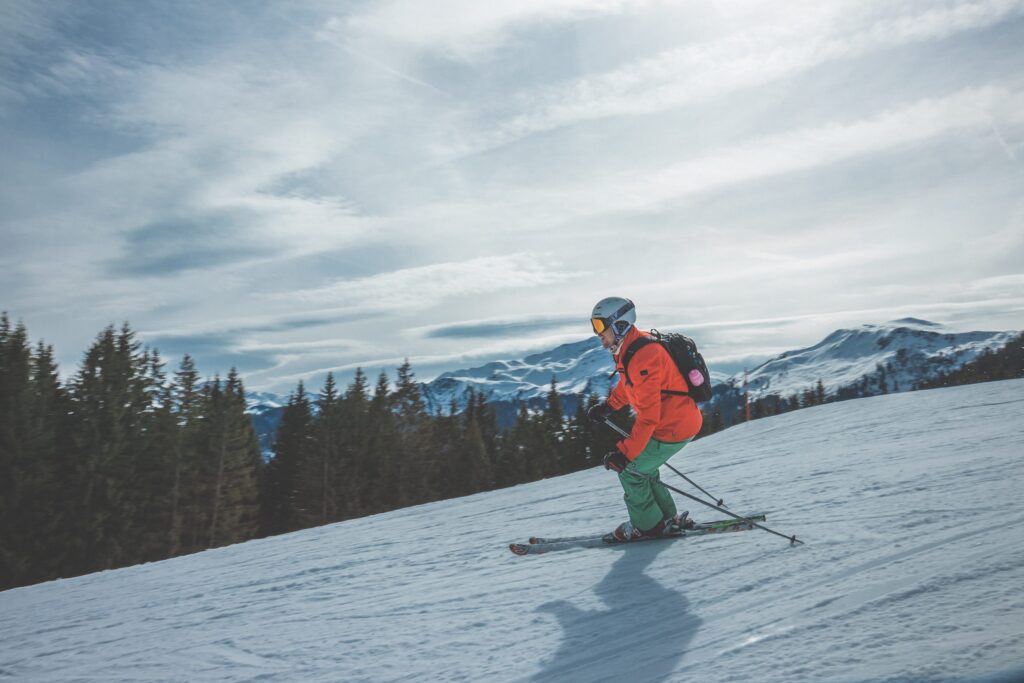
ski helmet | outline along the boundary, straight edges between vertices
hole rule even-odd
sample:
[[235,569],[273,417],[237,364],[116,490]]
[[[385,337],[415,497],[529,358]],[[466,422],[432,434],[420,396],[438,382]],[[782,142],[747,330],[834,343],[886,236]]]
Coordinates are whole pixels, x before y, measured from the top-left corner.
[[591,317],[591,323],[595,334],[601,334],[606,328],[611,327],[616,342],[621,341],[636,321],[635,306],[631,300],[619,297],[608,297],[600,301],[594,306]]

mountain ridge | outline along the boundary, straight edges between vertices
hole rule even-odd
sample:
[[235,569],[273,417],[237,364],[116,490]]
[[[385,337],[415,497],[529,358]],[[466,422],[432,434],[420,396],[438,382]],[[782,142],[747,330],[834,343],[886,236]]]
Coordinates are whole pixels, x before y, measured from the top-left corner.
[[[747,373],[751,396],[756,397],[770,392],[788,394],[797,393],[821,380],[827,390],[834,392],[876,371],[877,366],[890,364],[898,368],[897,380],[902,380],[905,387],[971,361],[984,351],[1004,346],[1017,333],[1013,331],[955,332],[941,324],[916,318],[904,318],[884,323],[837,329],[812,346],[790,350],[766,360]],[[610,354],[603,350],[595,336],[585,340],[561,345],[550,351],[533,354],[520,361],[497,361],[473,368],[448,372],[423,385],[425,399],[434,411],[447,410],[453,400],[460,409],[465,406],[465,395],[470,388],[493,401],[516,401],[540,399],[548,394],[553,376],[559,393],[580,395],[589,391],[604,396],[611,389],[614,367]],[[731,388],[743,387],[744,372],[727,375],[714,372],[714,362],[710,362],[713,384]]]
[[[714,361],[710,362],[715,397],[702,407],[713,410],[717,405],[727,416],[739,411],[746,381],[750,397],[755,400],[773,393],[783,398],[797,395],[820,382],[829,395],[905,391],[944,372],[958,369],[985,351],[1001,348],[1019,332],[1013,331],[955,331],[942,324],[910,316],[891,321],[837,329],[813,345],[787,351],[764,360],[746,373],[716,373]],[[579,401],[591,393],[605,397],[612,387],[614,368],[610,355],[594,336],[515,359],[497,360],[466,369],[449,371],[419,385],[426,407],[433,414],[464,410],[470,391],[484,395],[498,415],[499,426],[506,427],[514,423],[517,406],[525,401],[532,409],[544,406],[553,380],[567,413],[574,411]],[[286,400],[267,392],[249,394],[249,407],[265,455],[269,458],[275,431]]]

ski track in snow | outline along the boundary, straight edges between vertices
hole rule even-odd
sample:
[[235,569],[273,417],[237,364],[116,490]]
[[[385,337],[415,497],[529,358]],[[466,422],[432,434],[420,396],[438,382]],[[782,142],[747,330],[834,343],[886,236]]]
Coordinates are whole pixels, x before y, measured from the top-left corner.
[[[829,404],[735,427],[687,446],[671,463],[738,511],[768,510],[767,526],[807,542],[803,547],[759,531],[607,549],[582,549],[518,558],[506,546],[532,535],[569,535],[608,530],[625,517],[616,477],[600,468],[513,488],[403,510],[161,562],[0,592],[0,680],[520,681],[703,681],[814,682],[909,681],[1024,681],[1024,508],[1019,505],[1024,472],[1024,379]],[[722,516],[676,496],[699,520]],[[687,485],[666,469],[665,480],[687,491]]]

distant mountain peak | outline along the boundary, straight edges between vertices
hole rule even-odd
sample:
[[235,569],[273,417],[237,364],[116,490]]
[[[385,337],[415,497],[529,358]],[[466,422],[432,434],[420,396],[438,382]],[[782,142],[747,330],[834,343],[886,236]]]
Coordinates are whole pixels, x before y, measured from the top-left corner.
[[943,329],[946,327],[941,324],[925,320],[912,317],[907,317],[891,321],[887,324],[891,326],[899,326],[922,327],[934,329]]

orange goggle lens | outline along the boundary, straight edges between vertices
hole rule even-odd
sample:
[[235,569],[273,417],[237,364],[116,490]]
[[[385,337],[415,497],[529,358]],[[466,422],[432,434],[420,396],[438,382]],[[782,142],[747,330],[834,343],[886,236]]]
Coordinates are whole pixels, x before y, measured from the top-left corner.
[[591,318],[592,327],[593,327],[595,334],[600,334],[607,329],[608,325],[607,323],[607,319],[603,318]]

